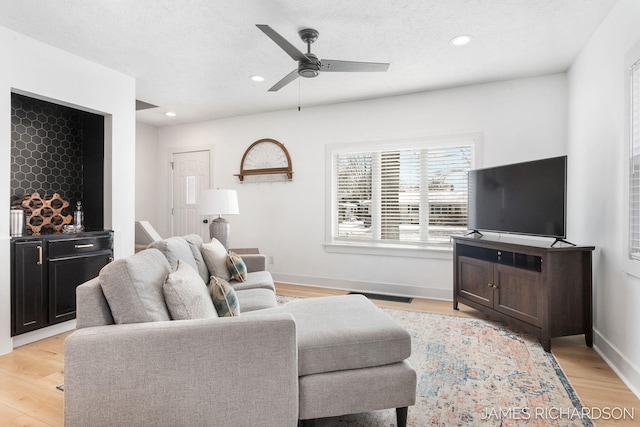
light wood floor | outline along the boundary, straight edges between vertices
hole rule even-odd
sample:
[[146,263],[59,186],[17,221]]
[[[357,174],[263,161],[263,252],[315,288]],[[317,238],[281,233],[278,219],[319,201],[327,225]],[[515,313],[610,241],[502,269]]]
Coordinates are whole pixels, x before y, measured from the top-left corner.
[[[0,427],[35,426],[63,426],[63,393],[54,388],[63,382],[63,343],[66,333],[18,348],[8,355],[0,356]],[[585,346],[583,336],[553,339],[552,350],[582,401],[586,408],[624,408],[635,413],[635,420],[594,420],[597,427],[617,426],[640,426],[640,402],[635,396],[597,354],[594,350]],[[379,306],[470,317],[483,317],[480,313],[461,304],[459,311],[453,311],[451,302],[420,299],[416,299],[410,304],[375,301]],[[343,294],[347,292],[316,288],[277,284],[277,293],[284,295],[309,298]]]

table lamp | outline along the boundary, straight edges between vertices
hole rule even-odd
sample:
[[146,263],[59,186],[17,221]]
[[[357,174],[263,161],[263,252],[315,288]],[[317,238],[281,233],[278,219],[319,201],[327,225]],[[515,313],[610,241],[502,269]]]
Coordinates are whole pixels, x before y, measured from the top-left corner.
[[239,214],[237,195],[236,190],[222,189],[209,189],[202,191],[199,206],[199,213],[202,215],[218,215],[218,217],[211,221],[209,226],[210,238],[215,238],[222,243],[224,247],[228,250],[230,229],[230,225],[226,219],[221,216],[226,215]]

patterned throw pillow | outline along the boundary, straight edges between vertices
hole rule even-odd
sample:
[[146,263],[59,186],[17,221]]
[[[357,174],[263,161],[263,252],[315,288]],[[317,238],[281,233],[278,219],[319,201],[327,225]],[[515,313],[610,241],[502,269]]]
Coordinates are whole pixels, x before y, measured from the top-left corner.
[[236,294],[234,290],[226,280],[212,276],[209,285],[209,291],[215,308],[219,317],[225,317],[238,316],[240,313],[240,309]]
[[228,270],[232,278],[238,281],[243,282],[247,279],[247,270],[246,266],[244,262],[240,256],[233,252],[229,252],[226,262]]

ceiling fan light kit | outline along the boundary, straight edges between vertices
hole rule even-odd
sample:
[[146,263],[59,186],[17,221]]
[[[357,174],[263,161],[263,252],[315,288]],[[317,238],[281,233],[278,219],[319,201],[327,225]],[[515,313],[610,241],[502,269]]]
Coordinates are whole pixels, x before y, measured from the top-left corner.
[[384,72],[388,70],[389,63],[361,62],[323,59],[319,59],[315,54],[311,53],[311,44],[317,40],[319,33],[317,30],[308,28],[303,29],[298,32],[301,39],[307,46],[307,50],[306,54],[302,52],[269,26],[267,25],[256,24],[256,26],[270,38],[293,59],[298,62],[298,67],[292,71],[268,90],[271,91],[276,91],[290,83],[299,77],[312,78],[316,77],[322,72]]
[[300,62],[298,66],[298,72],[299,76],[307,78],[312,78],[317,76],[320,71],[321,63],[314,54],[307,53],[306,57],[310,58],[308,62]]

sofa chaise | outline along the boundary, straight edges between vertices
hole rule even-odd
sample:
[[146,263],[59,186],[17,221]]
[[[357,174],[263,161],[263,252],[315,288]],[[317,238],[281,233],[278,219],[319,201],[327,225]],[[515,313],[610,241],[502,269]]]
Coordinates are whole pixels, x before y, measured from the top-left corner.
[[146,249],[132,256],[114,261],[103,269],[98,277],[77,287],[77,330],[65,339],[64,364],[65,388],[65,426],[281,426],[312,425],[314,419],[397,407],[398,426],[406,425],[407,408],[415,403],[416,375],[407,360],[411,352],[411,336],[365,297],[353,295],[297,300],[278,306],[273,281],[266,268],[265,255],[242,255],[248,272],[245,281],[230,280],[240,307],[240,316],[173,320],[162,293],[163,286],[180,270],[202,278],[198,286],[204,287],[210,277],[210,264],[199,236],[192,235],[155,242]]

